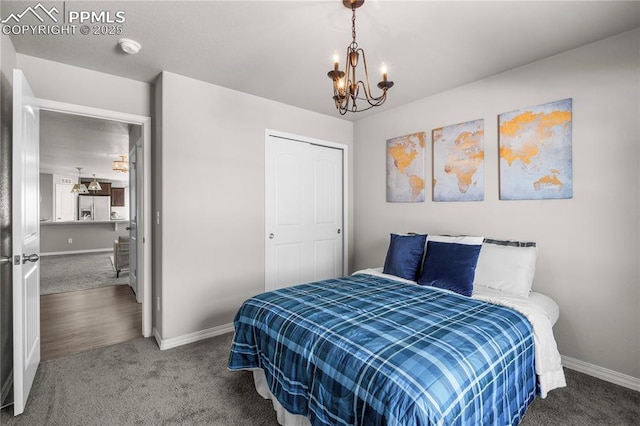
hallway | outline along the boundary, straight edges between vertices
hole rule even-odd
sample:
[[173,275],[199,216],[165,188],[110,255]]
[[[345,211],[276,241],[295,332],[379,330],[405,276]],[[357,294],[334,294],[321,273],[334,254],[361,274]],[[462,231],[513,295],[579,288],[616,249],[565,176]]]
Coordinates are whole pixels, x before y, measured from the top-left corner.
[[142,304],[138,304],[131,288],[127,285],[115,285],[92,289],[45,295],[41,296],[41,361],[48,360],[91,349],[107,346],[141,337]]

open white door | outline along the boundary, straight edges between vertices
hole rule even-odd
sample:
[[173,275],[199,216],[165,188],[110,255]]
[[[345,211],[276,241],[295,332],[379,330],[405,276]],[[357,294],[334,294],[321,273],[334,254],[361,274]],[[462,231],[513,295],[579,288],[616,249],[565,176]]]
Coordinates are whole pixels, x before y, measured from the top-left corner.
[[39,111],[35,97],[21,70],[14,70],[13,85],[12,200],[13,294],[13,337],[14,359],[13,373],[14,383],[14,416],[23,412],[40,360],[40,269],[39,254],[40,246],[39,223]]

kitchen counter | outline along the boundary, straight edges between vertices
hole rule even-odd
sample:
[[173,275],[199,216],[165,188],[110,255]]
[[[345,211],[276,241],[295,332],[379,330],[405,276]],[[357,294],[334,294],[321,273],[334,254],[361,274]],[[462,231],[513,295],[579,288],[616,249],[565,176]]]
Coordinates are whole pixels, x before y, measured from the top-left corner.
[[40,226],[68,226],[91,225],[103,225],[107,224],[112,225],[114,230],[118,230],[119,225],[124,224],[128,224],[130,220],[120,219],[115,219],[113,220],[100,220],[96,221],[90,220],[66,221],[40,221]]
[[40,221],[40,225],[64,225],[87,224],[92,224],[115,223],[128,223],[130,220],[122,219],[116,219],[114,220],[101,220],[95,221],[91,220],[65,221],[48,221],[50,220]]

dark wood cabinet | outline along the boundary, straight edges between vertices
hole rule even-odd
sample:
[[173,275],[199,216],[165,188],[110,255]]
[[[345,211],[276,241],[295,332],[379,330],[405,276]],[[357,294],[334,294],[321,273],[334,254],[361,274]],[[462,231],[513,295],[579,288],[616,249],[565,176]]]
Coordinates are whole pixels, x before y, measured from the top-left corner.
[[124,207],[125,205],[125,188],[111,188],[111,206],[114,207]]
[[[84,194],[86,195],[103,196],[110,196],[111,194],[111,183],[109,182],[99,182],[101,189],[100,191],[90,191],[89,194]],[[88,187],[92,180],[84,180],[84,179],[80,181]]]

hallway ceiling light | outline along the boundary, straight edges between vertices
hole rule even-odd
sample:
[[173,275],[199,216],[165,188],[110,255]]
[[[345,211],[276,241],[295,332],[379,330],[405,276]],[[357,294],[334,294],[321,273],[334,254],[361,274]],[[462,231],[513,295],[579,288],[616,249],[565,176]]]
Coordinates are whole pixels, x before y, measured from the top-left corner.
[[86,185],[81,183],[81,173],[82,167],[76,167],[77,170],[79,175],[78,179],[78,183],[74,184],[74,185],[71,190],[71,193],[80,194],[85,194],[89,193],[89,192]]
[[[395,84],[387,79],[387,70],[384,64],[382,64],[382,79],[376,86],[383,91],[379,97],[374,97],[371,92],[364,49],[358,47],[356,40],[355,19],[356,19],[355,10],[364,4],[364,0],[343,0],[343,5],[352,10],[352,41],[347,48],[344,71],[339,69],[339,58],[337,54],[334,55],[334,69],[328,72],[328,77],[332,79],[335,105],[342,116],[348,111],[355,112],[368,110],[370,108],[382,105],[386,101],[387,91]],[[358,80],[356,76],[356,69],[359,64],[359,60],[360,54],[362,57],[362,63],[364,71],[364,80]],[[358,100],[367,101],[365,108],[359,109],[355,102]]]
[[113,161],[113,165],[112,169],[117,172],[126,173],[128,173],[129,169],[129,164],[127,160],[127,156],[125,155],[121,155],[119,160],[117,160]]
[[89,183],[88,190],[91,191],[101,191],[102,189],[99,183],[96,179],[96,175],[94,173],[93,176],[93,181]]

